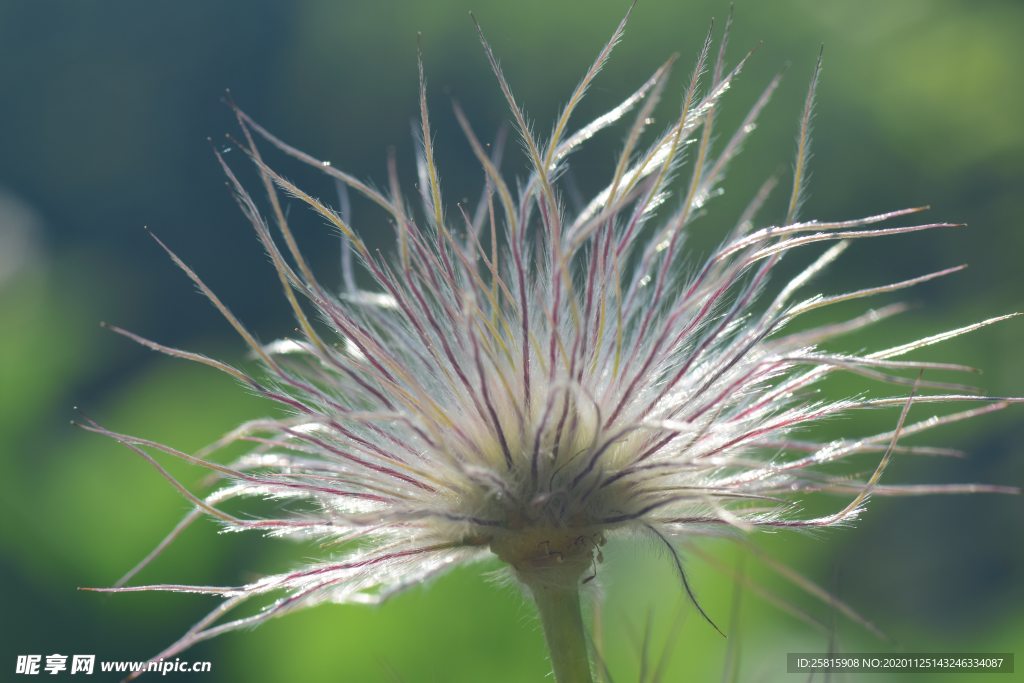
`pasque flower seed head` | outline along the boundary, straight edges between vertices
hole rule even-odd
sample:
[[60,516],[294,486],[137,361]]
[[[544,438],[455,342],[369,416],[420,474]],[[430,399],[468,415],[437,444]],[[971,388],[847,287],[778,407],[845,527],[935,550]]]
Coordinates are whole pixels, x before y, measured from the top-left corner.
[[[570,133],[574,109],[624,32],[625,18],[568,100],[546,142],[535,135],[481,32],[484,49],[508,104],[531,170],[514,194],[500,168],[504,134],[487,150],[456,101],[453,110],[482,168],[486,188],[474,214],[444,204],[438,175],[420,60],[421,129],[417,137],[420,211],[405,203],[392,154],[386,192],[291,147],[235,108],[243,134],[238,144],[258,170],[269,204],[265,215],[218,153],[238,203],[270,255],[302,335],[267,345],[259,343],[185,264],[171,256],[222,312],[262,363],[265,377],[115,330],[153,349],[213,366],[286,409],[290,417],[247,422],[205,451],[193,455],[90,423],[84,427],[113,437],[145,457],[195,505],[168,541],[196,518],[213,515],[228,529],[319,540],[325,548],[322,561],[238,587],[163,585],[123,587],[135,570],[111,591],[163,590],[217,594],[225,601],[158,657],[172,657],[198,641],[321,602],[378,602],[458,565],[496,556],[538,602],[558,681],[589,679],[578,591],[598,574],[604,543],[628,535],[645,534],[666,548],[692,598],[676,543],[698,534],[844,525],[856,519],[871,495],[911,491],[877,484],[902,435],[1005,407],[1011,399],[988,399],[965,387],[905,377],[905,370],[970,370],[961,366],[903,360],[907,353],[988,324],[995,320],[860,355],[829,353],[822,343],[902,311],[901,305],[885,306],[844,322],[792,332],[797,317],[828,305],[901,289],[952,272],[957,268],[841,295],[799,298],[801,290],[854,240],[953,226],[940,223],[877,227],[920,211],[912,208],[844,222],[800,222],[817,68],[803,109],[788,213],[778,225],[755,228],[756,214],[775,182],[769,181],[703,265],[686,264],[685,233],[707,204],[780,80],[771,81],[737,131],[720,146],[712,144],[716,108],[747,59],[727,70],[724,39],[714,59],[710,31],[686,84],[677,118],[647,143],[653,108],[664,93],[673,58],[618,107]],[[567,209],[562,192],[571,155],[599,131],[621,120],[629,122],[623,147],[609,184],[578,211]],[[338,294],[320,283],[297,248],[280,194],[300,200],[343,237],[346,287]],[[892,432],[823,444],[793,440],[792,435],[829,417],[885,406],[900,414]],[[341,210],[334,210],[268,167],[256,146],[257,138],[324,172],[341,187]],[[398,246],[390,259],[370,250],[349,221],[347,191],[362,193],[390,216]],[[857,373],[905,388],[892,398],[823,398],[815,384],[837,370]],[[163,472],[151,453],[174,456],[211,470],[223,486],[201,498]],[[821,243],[830,247],[772,298],[764,296],[771,271],[789,251]],[[225,500],[254,497],[296,502],[274,518],[237,517],[218,508]],[[866,481],[832,478],[826,467],[853,453],[881,452],[878,468]],[[808,518],[798,505],[802,492],[824,490],[847,493],[852,500],[831,515]],[[905,421],[912,402],[981,401],[982,407],[913,424]],[[268,593],[280,597],[254,616],[218,622],[243,601]],[[219,448],[240,439],[256,444],[249,454],[225,466],[208,457]],[[375,283],[375,291],[355,288],[352,255]],[[959,491],[963,487],[933,486],[911,492]]]

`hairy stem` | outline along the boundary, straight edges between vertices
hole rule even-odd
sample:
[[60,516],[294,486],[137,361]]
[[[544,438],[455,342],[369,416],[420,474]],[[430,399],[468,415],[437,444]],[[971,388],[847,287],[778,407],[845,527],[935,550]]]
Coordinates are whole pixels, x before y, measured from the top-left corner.
[[593,683],[586,642],[578,587],[568,587],[554,586],[543,583],[534,583],[529,586],[539,609],[543,630],[548,647],[556,683]]

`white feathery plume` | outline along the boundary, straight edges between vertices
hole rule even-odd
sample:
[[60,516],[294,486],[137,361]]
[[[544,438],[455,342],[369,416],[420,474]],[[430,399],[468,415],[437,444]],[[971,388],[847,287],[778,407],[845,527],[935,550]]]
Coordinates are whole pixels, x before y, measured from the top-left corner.
[[[234,107],[245,138],[240,146],[259,170],[270,205],[270,224],[218,152],[236,199],[267,249],[300,327],[301,337],[261,345],[182,261],[171,255],[242,336],[265,370],[265,377],[110,328],[152,349],[219,368],[287,410],[292,417],[246,423],[197,455],[105,429],[91,420],[82,427],[117,439],[155,466],[195,507],[148,558],[108,592],[160,590],[219,594],[225,602],[154,659],[172,657],[199,641],[322,602],[378,602],[458,565],[497,556],[537,599],[550,589],[573,595],[595,575],[605,540],[642,533],[666,546],[692,599],[678,548],[700,533],[832,527],[855,521],[871,496],[1017,490],[993,486],[884,486],[878,480],[894,453],[958,454],[947,449],[899,446],[898,437],[1003,408],[1015,399],[986,398],[969,387],[902,377],[901,370],[972,370],[960,365],[895,360],[913,351],[1010,316],[863,355],[829,353],[820,344],[899,312],[899,305],[876,309],[850,321],[791,333],[786,328],[799,315],[828,305],[908,287],[959,268],[838,296],[793,297],[855,239],[951,227],[944,223],[876,227],[922,210],[913,208],[840,222],[797,221],[805,184],[817,67],[802,115],[791,200],[783,224],[754,229],[755,214],[776,181],[770,181],[700,269],[685,276],[683,242],[689,224],[701,213],[777,85],[775,78],[717,156],[712,150],[714,111],[746,61],[724,69],[725,39],[713,66],[709,66],[710,31],[685,90],[679,116],[645,150],[639,142],[667,82],[674,57],[618,107],[570,134],[572,112],[624,32],[624,18],[560,113],[546,142],[535,137],[481,31],[480,36],[529,158],[531,172],[515,196],[499,169],[505,132],[488,154],[456,101],[453,110],[485,173],[485,191],[474,217],[444,209],[427,110],[421,58],[418,157],[424,210],[419,215],[403,201],[393,154],[389,154],[389,190],[384,192],[285,144]],[[205,514],[218,518],[224,528],[321,541],[325,550],[322,561],[242,586],[123,585],[190,524]],[[316,280],[294,239],[279,194],[299,199],[340,234],[380,291],[357,290],[350,252],[343,256],[345,291],[335,294]],[[571,154],[594,135],[639,108],[609,184],[575,215],[564,206],[561,185]],[[896,429],[867,438],[816,443],[794,436],[819,421],[861,409],[901,407]],[[342,211],[333,210],[265,165],[252,134],[334,178],[340,189]],[[399,244],[394,260],[372,252],[349,222],[347,190],[366,196],[391,215]],[[853,372],[909,389],[886,399],[818,398],[811,388],[835,370]],[[789,250],[820,242],[835,244],[768,303],[761,298],[771,270]],[[171,478],[151,453],[175,457],[210,470],[222,487],[202,498]],[[229,498],[302,500],[304,511],[263,518],[239,518],[218,509]],[[830,477],[824,466],[864,451],[884,454],[867,482]],[[822,517],[801,517],[800,494],[824,490],[854,496],[850,503]],[[906,424],[912,403],[983,401],[981,408]],[[253,617],[221,621],[230,610],[253,596],[273,593],[281,597]],[[226,466],[209,459],[216,450],[237,440],[255,443],[251,453]],[[680,186],[681,203],[663,221],[657,211]],[[552,645],[557,681],[569,680],[560,668]],[[301,302],[315,310],[316,326]]]

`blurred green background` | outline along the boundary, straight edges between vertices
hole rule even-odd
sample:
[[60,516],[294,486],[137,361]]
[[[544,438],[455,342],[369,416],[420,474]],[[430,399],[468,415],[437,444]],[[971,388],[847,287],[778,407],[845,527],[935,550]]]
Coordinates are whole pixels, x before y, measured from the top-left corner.
[[[479,196],[482,175],[450,112],[449,95],[459,98],[482,138],[490,139],[509,115],[466,12],[473,9],[540,134],[550,130],[551,120],[628,7],[626,2],[249,0],[160,3],[0,0],[0,586],[0,679],[11,677],[16,654],[96,654],[99,660],[142,660],[166,646],[215,605],[206,596],[83,594],[77,586],[108,586],[152,549],[187,509],[183,499],[127,448],[69,427],[75,405],[107,426],[187,450],[199,448],[242,421],[274,410],[211,369],[162,358],[98,327],[102,319],[170,345],[245,364],[243,344],[141,228],[147,224],[183,258],[263,340],[279,339],[294,328],[271,267],[228,193],[206,137],[222,148],[237,129],[221,98],[226,87],[253,117],[283,139],[360,177],[386,185],[385,149],[395,145],[407,193],[415,182],[409,120],[417,115],[416,32],[421,31],[438,160],[448,203]],[[881,348],[1024,308],[1024,4],[1009,1],[885,0],[737,2],[728,61],[764,41],[721,106],[718,132],[728,135],[775,73],[792,63],[760,124],[690,241],[696,259],[720,240],[765,177],[791,166],[798,117],[820,43],[826,49],[815,124],[808,218],[844,219],[925,203],[934,207],[926,217],[970,226],[857,243],[817,286],[827,294],[889,283],[965,262],[970,269],[891,299],[921,304],[894,320],[837,343],[839,349]],[[876,499],[858,526],[817,536],[763,535],[756,539],[768,552],[838,594],[912,652],[1012,651],[1024,641],[1024,510],[1019,496]],[[531,681],[548,674],[539,622],[514,589],[492,584],[485,565],[461,569],[378,608],[327,605],[197,646],[183,658],[213,661],[213,673],[195,677],[222,681]],[[739,644],[739,681],[806,680],[785,672],[785,652],[799,651],[881,651],[893,649],[748,558],[745,573],[834,626],[820,633],[745,590],[734,624],[732,581],[713,566],[692,557],[688,567],[704,608]],[[577,125],[616,105],[677,50],[682,57],[655,119],[669,122],[711,16],[720,37],[728,2],[641,0],[616,51],[574,119]],[[660,651],[682,600],[667,559],[648,543],[623,541],[610,548],[602,572],[606,647],[616,680],[635,680],[640,669],[638,647],[650,614],[652,657]],[[1024,423],[1019,407],[916,438],[914,442],[965,448],[968,460],[901,456],[886,474],[888,483],[976,482],[1024,486]],[[135,581],[235,585],[317,555],[316,547],[244,535],[220,535],[207,521],[193,528]],[[992,395],[1024,395],[1024,320],[1011,320],[916,355],[984,367],[979,383]],[[726,659],[726,642],[682,604],[683,625],[665,681],[719,681]],[[624,127],[592,139],[571,166],[585,196],[599,189],[611,173]],[[337,238],[296,210],[301,240],[326,284],[340,281]],[[391,230],[384,215],[356,199],[353,219],[370,242],[389,250]],[[889,410],[831,424],[825,437],[891,430],[898,416]],[[270,153],[270,161],[317,196],[334,198],[328,179]],[[887,395],[890,390],[839,379],[829,390]],[[780,190],[761,216],[765,222],[782,218],[786,191]],[[735,546],[711,543],[702,547],[733,567]],[[508,177],[523,168],[519,148],[508,145]],[[197,482],[202,473],[166,462],[185,483]],[[819,253],[807,251],[782,265],[793,270]],[[860,304],[828,312],[838,319],[864,310]],[[237,152],[226,157],[256,188]],[[823,510],[846,504],[835,498],[813,503]],[[870,471],[874,455],[853,467]]]

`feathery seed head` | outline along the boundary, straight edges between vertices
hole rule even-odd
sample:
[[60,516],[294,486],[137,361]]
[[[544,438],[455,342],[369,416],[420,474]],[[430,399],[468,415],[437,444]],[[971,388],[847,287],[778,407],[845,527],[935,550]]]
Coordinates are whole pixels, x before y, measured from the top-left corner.
[[[755,229],[756,213],[776,182],[770,179],[703,266],[687,274],[683,244],[687,228],[703,210],[777,85],[773,79],[738,130],[717,151],[711,143],[715,109],[746,60],[727,70],[724,41],[712,65],[710,31],[685,89],[678,117],[645,148],[640,143],[673,64],[671,59],[620,106],[570,134],[573,110],[624,31],[625,18],[572,95],[545,142],[535,138],[481,31],[483,45],[509,105],[532,169],[514,195],[500,169],[505,132],[488,152],[456,102],[453,110],[483,169],[485,189],[474,215],[445,208],[434,158],[420,63],[422,129],[417,137],[421,212],[405,204],[392,152],[387,193],[283,143],[235,108],[244,135],[240,146],[259,170],[268,199],[269,221],[218,153],[237,200],[270,255],[301,329],[301,338],[261,345],[182,262],[172,256],[241,334],[267,370],[267,380],[199,355],[174,350],[118,330],[153,349],[217,367],[288,410],[292,417],[244,424],[206,451],[192,455],[90,424],[152,460],[151,449],[209,468],[225,485],[202,499],[171,479],[196,507],[170,537],[204,514],[218,517],[227,528],[324,541],[323,561],[239,587],[146,586],[113,590],[176,590],[220,594],[227,601],[158,657],[170,657],[198,641],[319,602],[377,602],[461,563],[497,556],[529,590],[576,589],[596,575],[606,540],[640,532],[668,547],[690,592],[674,542],[698,533],[837,526],[855,520],[871,494],[902,492],[877,483],[901,436],[1004,407],[1011,399],[986,399],[966,387],[903,377],[904,370],[970,370],[961,366],[898,360],[908,353],[994,321],[859,355],[831,354],[819,345],[903,310],[898,304],[872,310],[853,320],[792,332],[788,327],[799,315],[828,305],[911,286],[955,269],[838,296],[797,297],[801,288],[842,253],[850,240],[945,227],[941,223],[875,227],[920,211],[912,208],[844,222],[798,222],[816,73],[803,111],[789,211],[782,224]],[[576,214],[564,206],[561,185],[571,154],[596,133],[632,114],[623,150],[609,184]],[[345,253],[345,291],[333,293],[317,280],[298,249],[280,202],[280,192],[300,200],[342,235]],[[832,416],[882,406],[903,409],[893,432],[821,444],[793,439],[794,433]],[[255,143],[257,136],[336,180],[341,210],[332,209],[266,166]],[[397,233],[394,259],[371,252],[348,220],[347,191],[364,194],[389,214]],[[815,384],[835,371],[850,371],[907,388],[905,394],[885,399],[823,399],[814,393]],[[790,249],[819,243],[832,245],[770,301],[762,297],[771,270]],[[239,518],[217,509],[227,499],[250,497],[303,502],[301,510],[271,518]],[[832,478],[822,468],[853,453],[882,452],[879,467],[866,482]],[[807,518],[796,502],[803,491],[849,492],[853,501],[829,516]],[[983,407],[910,425],[904,421],[912,402],[984,401]],[[250,597],[273,592],[283,596],[257,615],[214,625],[228,610]],[[253,452],[226,466],[207,458],[220,447],[240,440],[256,443]],[[378,292],[356,289],[351,254],[376,282]]]

